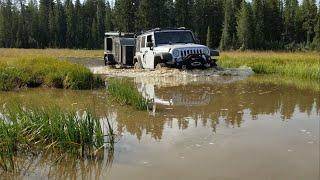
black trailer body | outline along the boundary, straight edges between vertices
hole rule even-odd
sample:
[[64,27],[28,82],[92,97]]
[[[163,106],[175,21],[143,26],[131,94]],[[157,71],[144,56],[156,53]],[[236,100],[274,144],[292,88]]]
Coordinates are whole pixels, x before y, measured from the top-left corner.
[[128,66],[133,66],[133,61],[135,45],[135,41],[134,34],[127,33],[113,32],[107,32],[109,33],[105,33],[104,44],[104,57],[105,65],[116,65],[116,64]]

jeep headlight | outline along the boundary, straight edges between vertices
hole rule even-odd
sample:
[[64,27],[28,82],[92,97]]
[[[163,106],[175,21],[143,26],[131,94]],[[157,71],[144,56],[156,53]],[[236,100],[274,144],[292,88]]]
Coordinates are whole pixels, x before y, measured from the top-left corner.
[[204,48],[204,51],[203,49],[204,54],[205,54],[209,56],[210,54],[210,50],[208,48]]
[[179,56],[179,50],[176,49],[172,51],[172,54],[174,58],[180,57]]

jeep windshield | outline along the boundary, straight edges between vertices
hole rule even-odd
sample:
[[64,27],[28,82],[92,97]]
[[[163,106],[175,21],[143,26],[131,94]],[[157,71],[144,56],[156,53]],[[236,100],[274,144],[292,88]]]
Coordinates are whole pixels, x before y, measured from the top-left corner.
[[172,31],[168,32],[156,32],[155,35],[155,41],[156,45],[171,44],[185,43],[184,44],[190,43],[194,43],[194,39],[192,33],[189,31]]

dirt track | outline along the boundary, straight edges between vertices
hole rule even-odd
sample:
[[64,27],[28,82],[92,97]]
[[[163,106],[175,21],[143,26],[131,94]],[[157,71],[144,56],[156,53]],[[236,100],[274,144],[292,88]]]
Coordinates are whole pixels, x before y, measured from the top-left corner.
[[89,68],[94,67],[99,67],[104,66],[104,63],[103,58],[78,58],[71,57],[67,58],[63,58],[61,59],[66,60],[72,63],[79,64],[81,64]]

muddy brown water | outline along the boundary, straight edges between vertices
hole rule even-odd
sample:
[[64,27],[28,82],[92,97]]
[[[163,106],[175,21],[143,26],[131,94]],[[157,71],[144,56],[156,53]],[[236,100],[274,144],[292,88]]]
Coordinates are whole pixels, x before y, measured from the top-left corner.
[[300,89],[292,86],[278,85],[251,80],[245,77],[221,77],[201,78],[197,81],[183,82],[166,77],[159,79],[137,78],[132,79],[141,93],[146,97],[151,98],[157,103],[154,107],[154,111],[146,112],[136,111],[129,107],[118,106],[110,100],[105,90],[87,91],[75,91],[44,89],[32,89],[13,92],[0,92],[0,103],[3,104],[15,101],[25,105],[35,105],[39,106],[54,105],[67,109],[82,110],[88,107],[100,117],[107,117],[111,119],[118,136],[114,151],[107,151],[96,160],[77,161],[67,160],[59,164],[54,164],[48,158],[40,156],[27,158],[23,157],[19,158],[20,173],[14,175],[1,172],[0,179],[5,179],[13,176],[19,179],[127,179],[135,180],[146,179],[162,180],[167,179],[268,179],[319,179],[319,143],[320,101],[319,92]]

